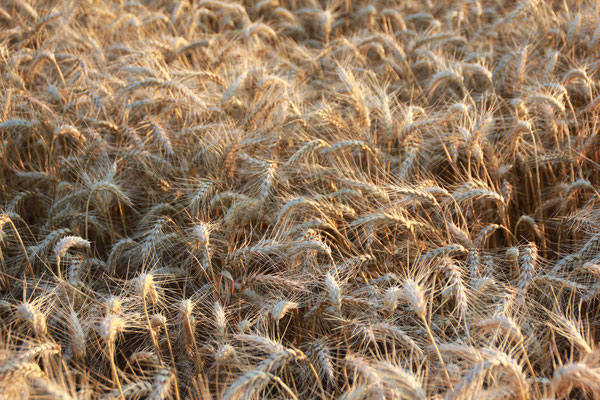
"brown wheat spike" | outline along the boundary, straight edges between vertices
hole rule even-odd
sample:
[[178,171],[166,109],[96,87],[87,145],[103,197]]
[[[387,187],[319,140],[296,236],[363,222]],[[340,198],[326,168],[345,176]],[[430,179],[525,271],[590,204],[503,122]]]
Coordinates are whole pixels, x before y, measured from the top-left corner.
[[600,372],[598,368],[589,365],[584,362],[573,362],[561,366],[555,370],[552,382],[552,387],[556,394],[557,395],[568,395],[574,387],[579,387],[591,393],[596,393],[600,392]]
[[466,317],[468,313],[468,308],[467,290],[463,282],[461,268],[450,259],[443,259],[440,268],[445,275],[447,284],[442,291],[442,296],[445,297],[450,294],[454,297],[457,310],[458,308],[459,318],[462,319]]
[[424,296],[423,291],[419,284],[412,279],[406,279],[403,286],[405,300],[407,301],[415,314],[421,318],[425,318],[426,314],[426,305]]
[[170,369],[160,369],[156,374],[153,381],[152,386],[152,390],[148,395],[148,399],[157,400],[162,400],[167,398],[172,389],[172,382],[175,377],[173,373]]
[[387,361],[379,361],[375,366],[375,368],[382,378],[385,385],[399,392],[404,396],[416,399],[426,399],[427,397],[420,378],[411,372],[399,366]]
[[86,333],[84,330],[78,315],[75,310],[71,310],[68,316],[68,326],[70,333],[70,340],[71,348],[75,357],[81,360],[85,358],[87,346]]
[[326,381],[333,383],[335,379],[335,373],[333,363],[333,357],[331,353],[331,349],[325,341],[321,339],[317,339],[311,344],[310,351],[305,352],[307,356],[314,360],[313,362],[318,368],[321,374]]
[[[141,399],[147,397],[152,391],[152,386],[149,382],[141,381],[124,385],[122,389],[123,395],[126,399]],[[101,400],[115,400],[121,398],[121,395],[118,390],[115,390],[110,393],[103,396]]]
[[10,379],[18,378],[41,377],[45,377],[44,372],[40,368],[37,363],[29,362],[11,362],[3,366],[0,370],[0,378],[3,381],[7,381]]
[[75,247],[87,249],[90,249],[90,242],[77,236],[67,236],[60,239],[57,243],[54,248],[54,252],[56,256],[56,259],[59,270],[59,277],[61,276],[60,261],[65,255],[69,249]]
[[511,318],[502,315],[498,315],[498,316],[477,322],[476,327],[486,332],[501,331],[505,334],[512,340],[517,343],[520,343],[523,339],[523,335],[520,328],[515,321]]
[[42,312],[38,310],[37,306],[32,303],[28,302],[24,302],[19,306],[17,307],[16,312],[18,318],[28,323],[36,335],[41,338],[47,335],[48,331],[46,316]]
[[523,295],[532,281],[534,277],[535,273],[538,256],[538,252],[537,247],[535,243],[530,243],[524,247],[521,254],[519,258],[521,271],[519,277],[517,287]]

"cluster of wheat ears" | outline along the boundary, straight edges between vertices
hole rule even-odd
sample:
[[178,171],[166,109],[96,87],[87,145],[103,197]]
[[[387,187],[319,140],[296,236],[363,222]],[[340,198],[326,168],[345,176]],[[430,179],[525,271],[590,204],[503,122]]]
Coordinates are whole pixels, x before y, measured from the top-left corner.
[[339,0],[189,1],[1,0],[0,17],[0,399],[46,398],[51,399],[505,399],[600,398],[600,16],[600,4],[593,0],[465,0],[461,1]]

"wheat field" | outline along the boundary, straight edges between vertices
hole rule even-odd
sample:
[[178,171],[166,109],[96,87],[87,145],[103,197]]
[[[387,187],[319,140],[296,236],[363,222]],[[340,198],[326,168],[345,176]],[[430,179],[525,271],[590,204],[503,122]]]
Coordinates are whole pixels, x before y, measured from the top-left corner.
[[600,3],[596,0],[424,0],[266,0],[262,1],[190,0],[0,0],[0,399],[14,399],[600,399]]

